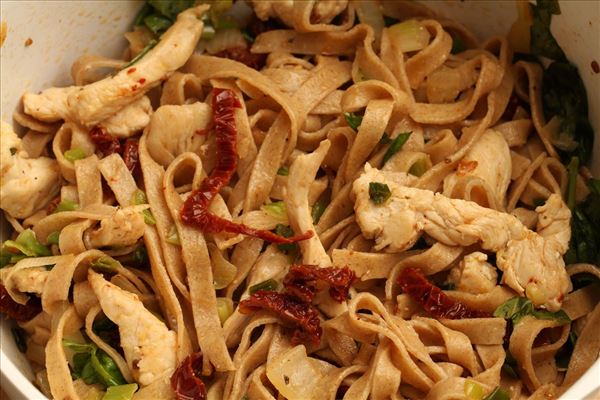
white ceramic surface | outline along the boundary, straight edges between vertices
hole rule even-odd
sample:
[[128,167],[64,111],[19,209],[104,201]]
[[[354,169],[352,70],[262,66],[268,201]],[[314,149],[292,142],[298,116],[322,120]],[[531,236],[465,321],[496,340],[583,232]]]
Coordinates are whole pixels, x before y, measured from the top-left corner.
[[[0,94],[1,100],[0,113],[3,120],[9,122],[21,95],[26,90],[36,91],[51,86],[71,84],[70,69],[72,63],[77,57],[86,52],[116,57],[126,45],[122,35],[131,25],[140,1],[103,0],[91,1],[16,1],[1,0],[0,5],[0,20],[8,24],[8,35],[0,51]],[[571,61],[577,65],[587,88],[591,121],[596,133],[592,168],[595,176],[600,176],[600,74],[594,73],[591,67],[592,61],[600,62],[600,0],[561,0],[562,15],[553,17],[552,31]],[[493,35],[505,35],[517,15],[514,1],[481,1],[425,0],[426,3],[445,15],[464,23],[481,38]],[[14,400],[27,399],[46,399],[31,383],[31,371],[23,355],[17,350],[10,332],[10,324],[3,320],[0,324],[0,385]],[[570,400],[600,398],[600,393],[590,394],[600,386],[600,360],[561,398]],[[28,37],[34,42],[29,46],[24,46]],[[2,232],[8,229],[3,221]]]

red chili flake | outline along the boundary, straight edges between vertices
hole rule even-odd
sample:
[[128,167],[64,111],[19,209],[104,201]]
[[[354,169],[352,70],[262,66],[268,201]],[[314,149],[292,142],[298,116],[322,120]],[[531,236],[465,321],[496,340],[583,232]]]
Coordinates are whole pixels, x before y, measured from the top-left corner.
[[318,311],[308,303],[303,302],[290,294],[271,291],[259,290],[249,298],[240,302],[239,307],[239,311],[243,314],[248,314],[262,309],[270,311],[278,316],[284,321],[292,324],[295,328],[291,341],[293,345],[309,341],[315,346],[319,345],[322,332]]
[[123,147],[123,159],[127,167],[132,174],[134,174],[138,166],[139,162],[139,158],[138,141],[133,139],[127,139]]
[[429,281],[417,270],[413,268],[404,268],[401,272],[397,282],[401,288],[403,292],[408,294],[416,301],[430,314],[436,318],[458,319],[467,318],[478,318],[489,317],[489,314],[479,311],[469,309],[461,303],[450,298],[439,288],[434,285]]
[[131,67],[131,68],[127,70],[127,74],[131,74],[135,72],[136,71],[136,67]]
[[109,134],[100,126],[96,126],[90,130],[89,134],[92,141],[96,146],[96,147],[101,153],[103,157],[107,156],[114,153],[121,153],[121,146],[118,138],[114,137]]
[[49,215],[53,213],[56,209],[61,200],[61,195],[57,196],[51,200],[46,209],[46,214]]
[[206,399],[207,395],[205,386],[203,382],[200,378],[202,366],[202,355],[200,352],[196,352],[185,358],[175,371],[171,377],[171,387],[175,394],[176,400],[201,400]]
[[229,48],[215,54],[215,56],[230,59],[244,64],[254,69],[258,70],[262,68],[265,64],[266,59],[266,55],[262,54],[257,54],[251,53],[249,49],[244,47],[237,47]]
[[4,286],[0,284],[0,312],[6,314],[8,318],[10,318],[20,322],[24,322],[30,320],[42,311],[40,298],[32,296],[25,305],[21,305],[13,300]]
[[342,302],[348,298],[348,292],[351,285],[356,277],[354,271],[346,267],[341,268],[333,267],[322,268],[313,265],[297,264],[293,264],[290,269],[283,282],[287,292],[306,302],[310,303],[314,297],[317,291],[316,285],[321,281],[326,283],[330,286],[329,291],[330,296],[338,302]]
[[142,85],[146,82],[146,79],[144,78],[140,78],[138,81],[138,84],[139,82],[141,86]]
[[237,166],[236,133],[234,109],[242,107],[232,90],[215,88],[212,93],[213,121],[216,138],[217,156],[217,164],[208,177],[203,180],[199,189],[195,190],[185,201],[180,213],[182,221],[188,225],[193,225],[208,233],[217,233],[221,232],[238,233],[257,237],[264,240],[275,243],[292,243],[312,237],[313,232],[309,231],[303,234],[287,238],[277,235],[270,231],[256,229],[221,218],[209,212],[209,206],[215,196],[224,186],[228,184]]

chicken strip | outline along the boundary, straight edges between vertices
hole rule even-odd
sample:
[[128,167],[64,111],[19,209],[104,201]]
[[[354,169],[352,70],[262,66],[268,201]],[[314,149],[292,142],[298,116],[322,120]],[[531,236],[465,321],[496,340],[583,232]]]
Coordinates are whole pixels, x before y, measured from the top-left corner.
[[122,347],[127,362],[135,380],[142,386],[148,385],[174,370],[176,366],[176,333],[168,329],[166,325],[147,309],[135,294],[128,292],[107,281],[99,274],[90,269],[88,273],[88,279],[100,303],[101,308],[107,317],[118,325]]
[[100,248],[108,246],[129,246],[134,244],[143,236],[146,226],[143,216],[138,210],[130,209],[120,209],[110,217],[102,220],[99,228],[90,232],[88,237],[91,248]]
[[185,10],[180,13],[175,22],[163,35],[159,43],[134,65],[121,71],[115,75],[82,87],[76,92],[69,94],[66,102],[72,113],[74,120],[86,126],[91,127],[110,117],[123,108],[141,97],[149,90],[158,85],[184,64],[192,54],[202,33],[203,24],[200,18],[208,9],[209,5],[202,5]]
[[[570,236],[570,212],[559,195],[552,195],[544,206],[535,210],[541,215],[537,233],[528,229],[515,217],[509,214],[482,207],[473,202],[448,198],[438,193],[404,186],[387,177],[387,173],[367,166],[366,170],[353,184],[353,192],[356,199],[355,205],[356,219],[365,237],[376,241],[375,250],[386,248],[390,252],[399,252],[410,248],[424,232],[441,243],[454,246],[467,246],[479,243],[483,249],[497,253],[497,267],[504,272],[503,282],[521,295],[525,294],[535,305],[553,311],[558,310],[571,285],[562,257],[567,249]],[[385,204],[375,204],[370,198],[368,184],[372,182],[384,183],[390,188],[391,195]]]
[[60,187],[60,170],[56,160],[46,157],[41,157],[29,159],[27,153],[22,150],[21,140],[7,123],[2,121],[0,132],[0,207],[14,218],[27,218],[35,212],[47,205],[49,201],[58,194]]
[[458,266],[451,270],[448,278],[450,282],[455,284],[457,289],[464,292],[476,294],[480,294],[490,292],[496,286],[497,278],[497,273],[495,268],[487,262],[487,255],[480,252],[475,252],[465,256]]

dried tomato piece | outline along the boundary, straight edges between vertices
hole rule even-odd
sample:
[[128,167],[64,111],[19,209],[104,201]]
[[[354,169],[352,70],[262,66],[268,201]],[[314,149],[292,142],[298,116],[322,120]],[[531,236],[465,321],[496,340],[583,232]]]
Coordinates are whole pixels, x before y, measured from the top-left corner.
[[338,302],[342,302],[348,298],[348,292],[351,285],[356,277],[354,271],[346,267],[341,268],[333,267],[321,268],[315,265],[293,264],[290,269],[284,280],[284,285],[287,292],[306,302],[311,302],[317,291],[316,285],[321,281],[326,283],[330,286],[329,291],[330,296]]
[[20,322],[24,322],[30,320],[42,311],[40,298],[32,296],[25,305],[18,304],[12,299],[4,286],[0,284],[0,312],[6,314],[8,317]]
[[118,138],[114,137],[109,134],[100,126],[96,126],[90,130],[89,134],[90,138],[102,155],[104,157],[105,157],[114,153],[121,153],[121,145]]
[[171,377],[171,387],[175,394],[176,400],[201,400],[206,399],[207,395],[204,383],[200,378],[200,372],[202,368],[202,355],[200,352],[196,352],[185,358],[175,371]]
[[123,159],[127,167],[133,176],[136,171],[138,167],[139,163],[139,156],[138,141],[133,139],[127,139],[123,147]]
[[262,309],[270,311],[279,317],[284,321],[292,324],[295,328],[292,338],[292,343],[296,344],[304,342],[309,342],[316,346],[319,345],[322,332],[318,311],[308,303],[303,302],[290,294],[277,292],[273,291],[259,290],[247,299],[240,302],[239,307],[239,311],[244,314],[248,314]]
[[487,317],[490,315],[483,312],[470,309],[463,304],[448,297],[441,289],[434,285],[428,280],[417,270],[413,268],[404,268],[401,272],[397,281],[403,292],[408,294],[416,301],[430,314],[436,318],[458,319],[467,318],[476,318]]
[[244,64],[251,68],[258,70],[262,68],[265,64],[266,58],[266,54],[259,54],[251,53],[249,49],[244,47],[237,47],[229,48],[215,54],[215,56],[230,59]]
[[238,156],[236,147],[237,131],[236,132],[234,109],[242,107],[232,90],[215,88],[212,93],[213,111],[213,124],[216,137],[217,157],[217,164],[211,172],[210,176],[204,179],[199,189],[194,191],[186,200],[180,212],[182,221],[186,224],[196,226],[205,232],[212,233],[226,232],[254,236],[273,243],[292,243],[312,237],[312,230],[301,235],[286,238],[265,230],[259,230],[221,218],[209,212],[208,208],[215,196],[224,186],[228,184],[236,168]]

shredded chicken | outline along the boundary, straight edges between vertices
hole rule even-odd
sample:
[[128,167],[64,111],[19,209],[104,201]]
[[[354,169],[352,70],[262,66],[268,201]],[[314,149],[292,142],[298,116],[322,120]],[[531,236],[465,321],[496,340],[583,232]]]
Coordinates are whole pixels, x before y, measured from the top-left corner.
[[26,218],[43,207],[53,198],[57,195],[60,188],[60,170],[56,160],[45,157],[29,159],[27,153],[22,150],[21,140],[7,123],[2,121],[0,135],[0,206],[14,218]]
[[108,318],[119,326],[120,342],[124,352],[125,358],[137,382],[144,386],[148,385],[176,368],[176,334],[146,308],[136,295],[126,291],[107,281],[99,274],[89,269],[88,279],[100,303],[102,310]]
[[118,111],[141,97],[149,90],[158,85],[186,62],[193,52],[204,28],[200,18],[210,6],[202,5],[185,10],[179,14],[174,24],[163,34],[159,43],[133,66],[124,69],[115,75],[85,86],[68,96],[67,103],[72,113],[73,118],[78,122],[89,127],[97,124],[113,115]]
[[62,120],[70,120],[70,113],[67,101],[69,95],[78,91],[81,87],[73,86],[67,87],[57,87],[49,88],[37,94],[29,92],[25,92],[22,99],[25,113],[41,121],[48,122],[56,122]]
[[[50,271],[43,267],[32,267],[30,268],[26,268],[15,271],[10,278],[16,290],[23,293],[33,293],[41,295],[42,293]],[[6,282],[6,278],[13,272],[13,267],[6,267],[0,270],[0,279],[2,282]]]
[[101,122],[100,125],[107,132],[113,136],[120,138],[128,138],[141,131],[149,123],[152,112],[152,106],[150,100],[147,96],[143,96],[138,100],[132,103],[111,117]]
[[[562,257],[567,249],[570,236],[570,212],[559,195],[552,195],[544,206],[536,210],[540,216],[537,233],[528,229],[515,217],[509,214],[485,208],[469,201],[448,198],[438,193],[399,185],[388,174],[366,165],[366,171],[353,183],[353,192],[356,199],[355,205],[356,219],[365,237],[376,241],[375,249],[380,250],[387,247],[387,251],[398,252],[410,248],[424,231],[435,240],[445,244],[465,246],[480,243],[482,249],[497,252],[497,267],[504,272],[503,282],[520,294],[524,294],[537,306],[542,306],[553,311],[558,310],[571,285]],[[392,195],[385,204],[377,205],[369,197],[369,182],[380,182],[388,185]]]
[[[262,20],[267,20],[270,18],[280,19],[283,23],[290,27],[294,27],[295,13],[294,2],[291,0],[251,0],[251,4],[257,17]],[[310,16],[311,23],[322,23],[326,24],[331,22],[334,18],[347,8],[348,0],[316,0]]]
[[490,292],[496,285],[498,275],[495,268],[487,262],[487,255],[480,252],[475,252],[465,256],[458,266],[451,270],[448,279],[456,285],[456,289],[466,292],[476,294],[480,294]]
[[100,248],[108,246],[129,246],[134,244],[143,236],[146,226],[142,215],[139,211],[130,209],[120,209],[114,213],[111,217],[102,220],[99,228],[90,232],[88,237],[91,248]]

